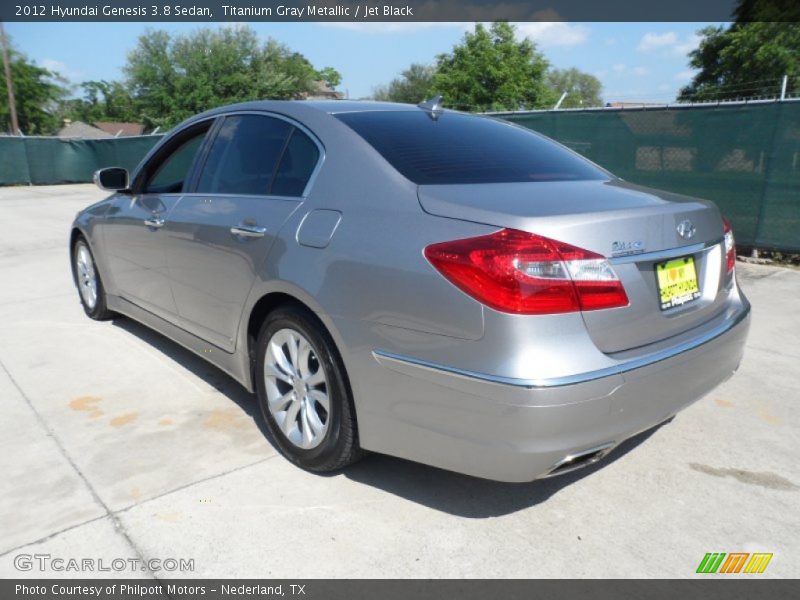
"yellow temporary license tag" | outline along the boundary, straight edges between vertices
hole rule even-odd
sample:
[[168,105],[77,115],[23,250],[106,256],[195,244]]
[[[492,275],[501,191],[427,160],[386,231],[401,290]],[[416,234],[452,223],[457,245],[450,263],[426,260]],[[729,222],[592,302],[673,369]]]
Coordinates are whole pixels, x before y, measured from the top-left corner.
[[681,305],[699,298],[701,294],[699,289],[695,264],[693,257],[689,256],[656,264],[656,270],[661,311]]

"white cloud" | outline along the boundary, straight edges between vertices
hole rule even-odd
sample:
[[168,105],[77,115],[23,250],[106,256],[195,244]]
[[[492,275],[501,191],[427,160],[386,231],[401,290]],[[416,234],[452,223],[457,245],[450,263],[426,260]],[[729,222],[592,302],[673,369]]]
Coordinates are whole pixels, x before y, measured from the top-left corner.
[[465,23],[449,22],[379,22],[357,21],[346,21],[342,22],[322,22],[317,24],[323,27],[343,29],[369,34],[406,33],[410,33],[422,30],[434,28],[454,28],[465,29]]
[[654,50],[675,46],[679,38],[675,32],[670,31],[662,33],[647,32],[642,38],[637,48],[641,52],[650,52]]
[[645,76],[650,73],[648,69],[644,67],[638,66],[639,67],[634,67],[632,70],[633,74],[637,76]]
[[[527,38],[543,46],[573,46],[585,43],[589,38],[590,31],[588,27],[581,25],[575,25],[559,21],[551,22],[516,22],[512,24],[517,28],[517,38]],[[470,22],[379,22],[358,21],[354,22],[323,22],[318,24],[323,27],[343,29],[369,34],[412,33],[418,31],[435,28],[441,28],[460,29],[464,31],[473,31],[475,23]],[[484,23],[487,28],[492,24]]]
[[621,73],[625,72],[627,68],[625,64],[619,63],[618,64],[614,64],[611,68],[616,73]]
[[696,72],[689,70],[685,70],[687,71],[682,71],[674,75],[674,80],[681,82],[687,83],[692,80]]
[[82,78],[84,75],[82,71],[76,69],[72,69],[61,61],[47,58],[40,61],[40,66],[67,79],[73,80]]
[[674,54],[682,55],[686,55],[690,52],[696,49],[699,45],[701,40],[703,39],[701,35],[693,34],[688,36],[685,41],[676,45],[673,49]]
[[699,46],[702,37],[694,33],[689,35],[682,39],[673,31],[660,33],[650,32],[644,34],[637,47],[637,51],[645,53],[658,52],[664,55],[684,56]]
[[563,22],[521,22],[516,24],[518,36],[527,38],[543,46],[576,46],[584,43],[589,39],[590,29],[581,25],[575,25]]

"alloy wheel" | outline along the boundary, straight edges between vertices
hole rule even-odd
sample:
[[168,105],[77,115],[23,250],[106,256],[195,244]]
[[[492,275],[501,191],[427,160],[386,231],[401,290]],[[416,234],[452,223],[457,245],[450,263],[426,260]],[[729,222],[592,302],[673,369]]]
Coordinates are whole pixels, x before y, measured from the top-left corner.
[[296,447],[307,450],[317,447],[324,440],[330,421],[330,403],[327,377],[315,349],[306,337],[296,330],[285,328],[274,333],[268,342],[264,363],[265,385],[269,411],[283,434]]
[[88,248],[85,244],[79,243],[75,255],[75,264],[79,290],[82,298],[85,304],[90,311],[94,309],[97,302],[97,280],[93,260],[90,252]]

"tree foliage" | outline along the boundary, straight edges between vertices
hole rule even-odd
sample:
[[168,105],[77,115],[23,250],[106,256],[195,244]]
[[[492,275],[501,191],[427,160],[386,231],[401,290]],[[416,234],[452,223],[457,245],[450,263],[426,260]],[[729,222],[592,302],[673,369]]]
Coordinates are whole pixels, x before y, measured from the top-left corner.
[[341,74],[337,70],[332,67],[324,67],[317,72],[317,79],[323,81],[330,89],[334,90],[341,82]]
[[[30,61],[22,54],[11,48],[9,54],[13,86],[19,127],[25,135],[38,135],[54,133],[60,126],[58,107],[60,102],[69,91],[63,85],[64,81],[58,74],[41,67]],[[0,76],[0,120],[10,133],[10,112],[5,78]]]
[[101,121],[137,121],[137,116],[133,100],[126,87],[121,82],[100,80],[83,82],[78,86],[83,92],[82,97],[68,100],[63,103],[62,111],[66,117],[92,124]]
[[679,101],[695,101],[723,100],[759,96],[775,97],[779,93],[782,76],[789,75],[789,93],[800,91],[800,29],[796,23],[780,22],[737,22],[728,27],[707,27],[699,31],[703,38],[698,48],[690,53],[690,66],[700,70],[691,83],[679,92]]
[[550,106],[554,101],[552,90],[545,83],[545,73],[549,64],[529,39],[515,40],[515,28],[507,22],[495,22],[488,29],[481,24],[476,24],[474,31],[466,33],[461,43],[455,46],[450,53],[438,55],[432,90],[443,95],[446,105],[457,109],[478,111],[523,109]]
[[568,92],[561,104],[561,108],[577,108],[602,106],[602,100],[601,96],[602,86],[601,82],[594,76],[574,68],[568,69],[554,69],[548,72],[546,79],[547,83],[559,99],[562,93]]
[[125,70],[128,86],[140,117],[147,125],[169,127],[194,114],[217,106],[234,102],[258,99],[288,99],[297,98],[313,90],[313,82],[322,78],[337,83],[340,76],[334,69],[326,69],[322,76],[303,55],[272,39],[262,44],[253,30],[248,27],[225,27],[218,29],[200,29],[190,34],[173,37],[165,31],[149,31],[140,37],[136,48],[130,52]]
[[417,104],[432,96],[433,81],[436,69],[432,66],[415,63],[401,73],[400,77],[393,79],[388,85],[376,87],[372,97],[376,100]]

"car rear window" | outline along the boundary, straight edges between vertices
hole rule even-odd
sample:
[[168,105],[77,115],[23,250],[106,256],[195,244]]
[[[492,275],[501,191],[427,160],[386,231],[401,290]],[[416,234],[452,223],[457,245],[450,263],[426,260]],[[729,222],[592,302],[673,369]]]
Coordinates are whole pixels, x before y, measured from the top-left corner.
[[607,179],[608,175],[584,159],[550,140],[533,132],[494,119],[449,112],[441,113],[436,120],[425,110],[417,111],[373,111],[342,113],[334,115],[351,128],[377,150],[388,162],[408,179],[420,185],[522,182]]

